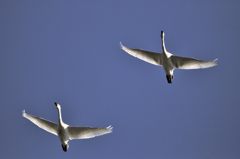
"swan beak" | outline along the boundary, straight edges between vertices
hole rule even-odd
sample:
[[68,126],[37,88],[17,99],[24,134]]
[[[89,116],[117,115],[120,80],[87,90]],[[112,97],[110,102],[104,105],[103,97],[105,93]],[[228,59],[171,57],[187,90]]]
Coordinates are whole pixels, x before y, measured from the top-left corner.
[[59,104],[55,102],[55,105],[58,106]]
[[161,37],[164,37],[164,33],[165,32],[161,31]]

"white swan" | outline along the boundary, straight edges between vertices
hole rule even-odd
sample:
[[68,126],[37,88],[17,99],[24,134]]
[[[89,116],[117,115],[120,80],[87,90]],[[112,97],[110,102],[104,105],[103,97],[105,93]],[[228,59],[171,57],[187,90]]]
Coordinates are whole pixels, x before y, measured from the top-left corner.
[[65,151],[66,152],[69,147],[68,143],[70,138],[70,140],[75,139],[84,139],[91,138],[112,132],[113,127],[110,126],[106,128],[102,128],[82,127],[72,127],[64,123],[63,124],[61,113],[61,108],[59,104],[55,103],[56,106],[58,110],[59,116],[59,124],[54,123],[50,121],[37,117],[30,115],[25,113],[25,111],[24,109],[22,116],[28,119],[39,127],[53,134],[58,136],[62,144],[63,151]]
[[133,49],[123,46],[120,41],[120,44],[122,49],[129,54],[135,57],[152,64],[162,66],[166,74],[166,76],[168,83],[172,83],[174,69],[195,69],[212,67],[216,65],[217,65],[217,59],[216,59],[213,61],[203,61],[192,58],[182,57],[178,56],[174,56],[174,55],[166,51],[164,39],[164,35],[165,36],[163,31],[161,31],[162,46],[163,52],[164,53],[157,53],[143,50],[139,49]]

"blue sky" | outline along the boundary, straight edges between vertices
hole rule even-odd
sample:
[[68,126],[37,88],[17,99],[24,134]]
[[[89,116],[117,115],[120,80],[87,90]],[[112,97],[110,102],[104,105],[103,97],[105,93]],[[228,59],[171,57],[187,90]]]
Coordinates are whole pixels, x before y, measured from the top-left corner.
[[[239,70],[240,14],[238,1],[203,1],[199,2],[187,1],[126,1],[57,1],[12,1],[2,0],[0,4],[0,91],[1,111],[0,122],[1,130],[0,140],[2,144],[0,152],[0,158],[112,158],[117,159],[128,158],[189,159],[215,158],[222,159],[228,158],[235,159],[240,158],[240,114],[239,99],[240,87],[239,83],[240,77]],[[207,60],[219,59],[219,65],[213,68],[197,70],[175,70],[173,84],[168,84],[163,69],[134,58],[120,49],[120,40],[126,47],[143,49],[156,52],[162,52],[161,40],[160,35],[162,29],[165,33],[165,44],[168,51],[175,55]],[[32,115],[56,122],[58,121],[58,114],[54,102],[61,104],[63,121],[71,126],[114,127],[113,133],[87,140],[71,140],[68,152],[64,153],[57,137],[41,129],[22,117],[22,109]]]

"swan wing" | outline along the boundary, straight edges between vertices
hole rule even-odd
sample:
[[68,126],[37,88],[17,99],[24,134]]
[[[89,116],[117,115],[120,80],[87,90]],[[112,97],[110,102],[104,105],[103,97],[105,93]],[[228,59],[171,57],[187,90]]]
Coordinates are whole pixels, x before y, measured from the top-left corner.
[[182,69],[196,69],[212,67],[216,65],[217,65],[218,61],[216,58],[214,61],[205,61],[199,60],[192,58],[183,57],[177,56],[171,56],[171,59],[175,68]]
[[26,118],[29,120],[39,127],[55,135],[57,135],[57,128],[58,124],[52,122],[41,118],[30,115],[26,113],[25,112],[24,110],[22,116]]
[[126,52],[131,55],[144,61],[150,63],[154,65],[162,65],[161,58],[161,53],[157,53],[143,50],[139,49],[133,49],[126,47],[121,44],[121,43],[120,41],[121,48]]
[[112,127],[110,126],[106,128],[100,128],[84,127],[68,127],[69,138],[72,140],[73,139],[84,139],[91,138],[102,135],[109,133],[113,132],[112,131]]

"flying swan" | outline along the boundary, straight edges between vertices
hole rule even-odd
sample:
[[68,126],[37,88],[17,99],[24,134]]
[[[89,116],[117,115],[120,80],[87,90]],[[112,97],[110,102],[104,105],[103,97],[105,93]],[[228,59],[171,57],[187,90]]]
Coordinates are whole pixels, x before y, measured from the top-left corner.
[[129,54],[146,62],[156,65],[162,66],[166,74],[166,76],[168,83],[172,83],[172,79],[174,78],[173,73],[174,69],[195,69],[212,67],[216,65],[217,65],[218,62],[216,58],[214,61],[204,61],[191,58],[176,56],[166,51],[164,39],[164,35],[165,36],[163,31],[161,31],[162,46],[163,52],[164,53],[157,53],[143,50],[139,49],[133,49],[123,46],[121,42],[120,43],[122,49]]
[[59,104],[55,103],[56,106],[58,110],[59,116],[59,124],[54,123],[50,121],[37,117],[30,115],[25,113],[25,110],[23,110],[23,117],[27,118],[28,119],[39,127],[53,134],[58,136],[61,142],[63,151],[66,152],[69,147],[68,143],[70,138],[70,140],[75,139],[84,139],[91,138],[109,133],[111,133],[113,128],[111,125],[106,128],[102,128],[82,127],[73,127],[63,123],[61,113],[61,108]]

